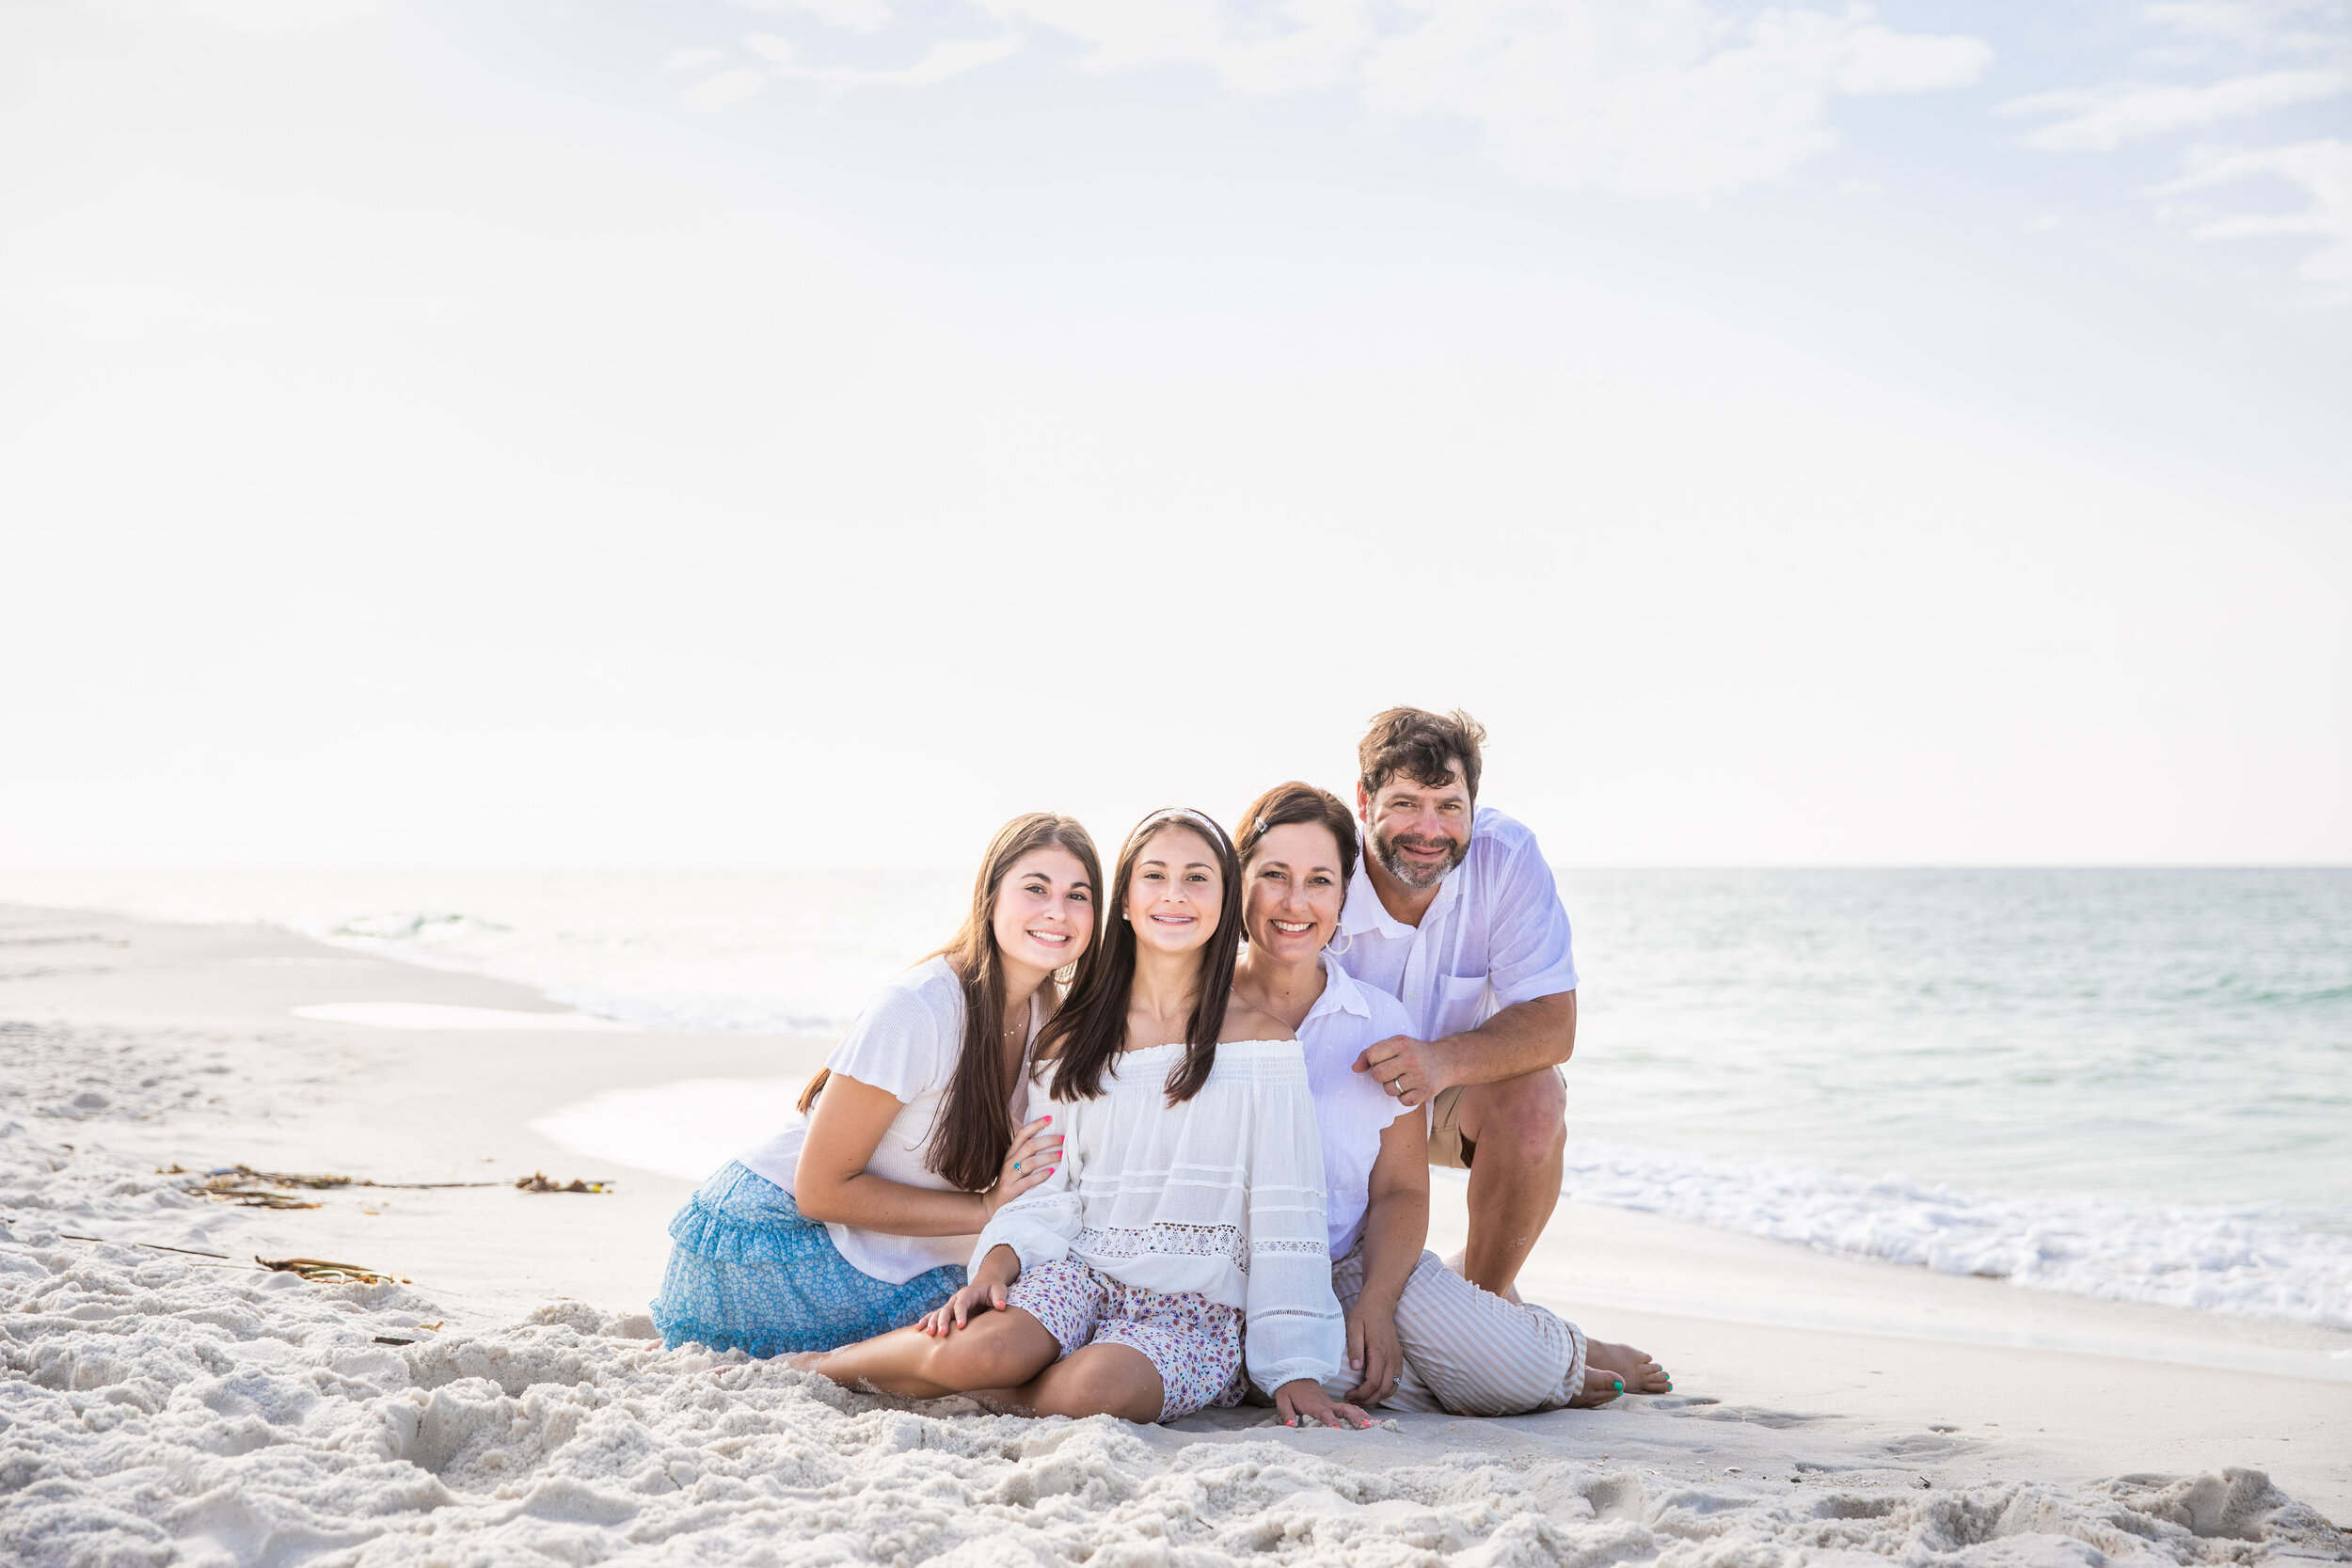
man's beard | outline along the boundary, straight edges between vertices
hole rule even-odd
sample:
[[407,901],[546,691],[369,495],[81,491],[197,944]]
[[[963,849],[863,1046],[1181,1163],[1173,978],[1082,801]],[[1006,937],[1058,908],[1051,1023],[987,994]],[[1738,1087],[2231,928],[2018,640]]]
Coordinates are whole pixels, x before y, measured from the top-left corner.
[[[1435,887],[1467,857],[1469,841],[1446,841],[1451,852],[1441,864],[1425,868],[1407,862],[1400,852],[1397,838],[1374,834],[1373,853],[1389,874],[1406,886],[1419,890]],[[1406,835],[1413,847],[1424,848],[1435,847],[1432,841],[1414,835]]]

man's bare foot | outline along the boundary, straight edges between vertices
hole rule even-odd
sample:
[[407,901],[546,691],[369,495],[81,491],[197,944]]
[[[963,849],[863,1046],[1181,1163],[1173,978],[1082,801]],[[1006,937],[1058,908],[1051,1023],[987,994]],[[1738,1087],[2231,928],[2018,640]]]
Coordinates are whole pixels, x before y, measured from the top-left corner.
[[[1467,1278],[1465,1270],[1466,1249],[1457,1252],[1445,1259],[1443,1264],[1448,1270]],[[1516,1306],[1524,1304],[1515,1283],[1508,1283],[1500,1294],[1506,1300]]]
[[1629,1346],[1587,1338],[1587,1369],[1599,1369],[1622,1380],[1625,1392],[1638,1394],[1662,1394],[1672,1390],[1671,1378],[1661,1365],[1645,1354]]

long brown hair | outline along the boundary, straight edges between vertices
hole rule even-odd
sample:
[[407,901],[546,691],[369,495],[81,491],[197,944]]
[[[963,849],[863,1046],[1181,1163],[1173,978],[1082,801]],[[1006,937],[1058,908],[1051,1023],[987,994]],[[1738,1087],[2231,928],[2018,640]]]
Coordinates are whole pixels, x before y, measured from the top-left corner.
[[1204,1086],[1214,1064],[1236,966],[1242,907],[1240,863],[1226,830],[1204,814],[1185,808],[1165,808],[1145,817],[1127,837],[1104,900],[1105,917],[1099,961],[1082,964],[1060,1010],[1039,1037],[1038,1055],[1041,1059],[1057,1047],[1060,1060],[1050,1096],[1060,1101],[1098,1097],[1106,1071],[1114,1074],[1125,1040],[1130,990],[1136,964],[1136,941],[1131,923],[1109,916],[1112,898],[1123,909],[1142,848],[1152,835],[1166,828],[1184,828],[1208,840],[1218,861],[1223,887],[1217,922],[1201,949],[1200,990],[1186,1028],[1187,1052],[1179,1069],[1166,1081],[1168,1103],[1187,1101]]
[[[1009,1106],[1014,1081],[1006,1067],[1000,1036],[1008,989],[993,927],[998,891],[1022,858],[1043,847],[1059,847],[1079,861],[1094,895],[1095,927],[1075,965],[1081,983],[1094,965],[1100,939],[1104,887],[1098,853],[1089,833],[1074,818],[1052,813],[1030,813],[1009,821],[994,835],[976,879],[970,910],[953,939],[928,958],[946,958],[961,985],[964,1016],[963,1037],[958,1060],[925,1153],[925,1165],[957,1188],[979,1193],[993,1186],[1015,1130]],[[831,1073],[822,1069],[804,1090],[798,1106],[804,1115],[810,1112]],[[1054,1002],[1054,980],[1042,983],[1048,1006]]]

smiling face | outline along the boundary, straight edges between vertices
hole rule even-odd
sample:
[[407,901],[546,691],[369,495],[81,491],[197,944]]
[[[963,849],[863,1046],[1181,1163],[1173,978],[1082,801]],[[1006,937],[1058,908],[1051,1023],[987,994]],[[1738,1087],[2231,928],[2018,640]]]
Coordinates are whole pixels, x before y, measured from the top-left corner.
[[1009,963],[1050,972],[1074,962],[1085,951],[1093,933],[1095,891],[1079,858],[1058,846],[1048,845],[1021,855],[996,887],[991,927],[996,945]]
[[1279,962],[1294,963],[1311,958],[1334,935],[1345,902],[1346,891],[1340,847],[1331,831],[1318,822],[1273,826],[1256,839],[1244,871],[1246,932],[1253,948]]
[[1224,885],[1216,851],[1199,830],[1173,823],[1155,832],[1138,849],[1126,895],[1125,911],[1139,947],[1175,955],[1200,947],[1214,934],[1220,915]]
[[1454,762],[1446,784],[1431,785],[1402,772],[1391,776],[1369,795],[1359,785],[1359,807],[1366,826],[1368,848],[1383,869],[1406,886],[1417,889],[1433,888],[1467,856],[1471,836],[1472,800],[1458,761]]

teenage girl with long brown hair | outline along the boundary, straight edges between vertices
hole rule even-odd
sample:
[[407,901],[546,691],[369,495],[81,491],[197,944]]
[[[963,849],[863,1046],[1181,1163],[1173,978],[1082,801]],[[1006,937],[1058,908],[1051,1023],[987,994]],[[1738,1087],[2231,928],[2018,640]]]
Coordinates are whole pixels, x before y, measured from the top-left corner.
[[916,1322],[965,1284],[964,1260],[993,1212],[1051,1173],[1059,1147],[1050,1114],[1027,1121],[1030,1046],[1058,1003],[1057,974],[1094,955],[1102,874],[1094,844],[1074,818],[1037,812],[1000,828],[977,874],[968,917],[949,944],[895,980],[864,1010],[803,1096],[794,1124],[714,1174],[670,1223],[674,1251],[652,1313],[669,1347],[693,1341],[759,1356],[828,1349]]

